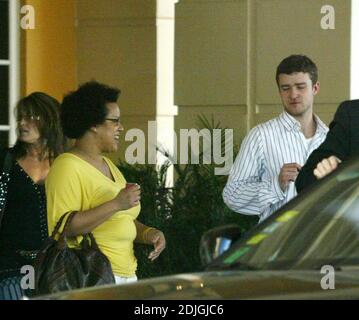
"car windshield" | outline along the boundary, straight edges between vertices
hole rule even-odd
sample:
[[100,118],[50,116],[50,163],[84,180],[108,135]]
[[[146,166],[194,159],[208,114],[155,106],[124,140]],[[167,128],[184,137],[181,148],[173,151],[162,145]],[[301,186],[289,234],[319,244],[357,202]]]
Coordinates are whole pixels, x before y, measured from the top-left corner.
[[225,268],[244,269],[248,270],[255,269],[265,269],[269,270],[286,269],[308,269],[319,268],[326,264],[339,268],[346,266],[359,266],[359,161],[356,161],[328,177],[317,186],[309,190],[290,202],[283,208],[257,227],[218,259],[208,268],[221,269]]

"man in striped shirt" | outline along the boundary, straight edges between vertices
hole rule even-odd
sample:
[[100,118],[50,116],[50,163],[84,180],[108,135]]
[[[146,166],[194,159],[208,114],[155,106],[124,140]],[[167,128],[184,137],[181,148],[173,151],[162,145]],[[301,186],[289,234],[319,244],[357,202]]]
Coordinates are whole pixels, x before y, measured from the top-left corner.
[[313,112],[314,97],[319,91],[318,72],[315,63],[307,57],[302,55],[291,55],[283,60],[277,68],[276,80],[284,110],[278,117],[256,126],[249,133],[242,142],[240,151],[230,172],[228,180],[223,192],[223,198],[228,207],[237,212],[248,215],[259,215],[259,222],[266,218],[290,200],[297,194],[294,182],[300,170],[313,150],[317,148],[324,140],[328,131],[327,127]]

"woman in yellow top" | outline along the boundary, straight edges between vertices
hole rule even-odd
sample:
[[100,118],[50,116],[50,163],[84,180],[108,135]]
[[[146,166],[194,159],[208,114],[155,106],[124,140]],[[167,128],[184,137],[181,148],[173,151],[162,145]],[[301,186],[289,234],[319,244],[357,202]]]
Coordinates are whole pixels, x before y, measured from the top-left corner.
[[78,211],[71,222],[67,236],[78,236],[85,233],[92,232],[101,250],[110,260],[117,284],[138,280],[136,274],[137,262],[134,255],[133,242],[137,241],[154,245],[154,249],[149,255],[149,259],[155,260],[165,247],[165,239],[163,233],[157,229],[145,226],[137,220],[140,210],[140,186],[132,185],[126,188],[126,181],[122,174],[112,162],[101,154],[117,151],[119,136],[123,128],[120,121],[120,111],[117,100],[121,91],[93,81],[80,86],[78,90],[65,96],[61,108],[61,121],[65,135],[75,140],[74,146],[67,152],[61,155],[54,161],[46,181],[46,188],[49,234],[53,230],[56,223],[63,214],[70,211]]

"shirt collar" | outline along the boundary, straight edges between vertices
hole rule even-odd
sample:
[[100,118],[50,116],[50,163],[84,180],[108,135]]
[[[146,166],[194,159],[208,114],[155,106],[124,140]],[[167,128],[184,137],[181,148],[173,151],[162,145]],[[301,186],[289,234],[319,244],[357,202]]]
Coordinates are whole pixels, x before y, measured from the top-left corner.
[[[288,113],[284,110],[281,115],[280,113],[279,120],[282,124],[288,131],[295,130],[301,130],[301,126],[299,122],[293,117]],[[313,114],[314,118],[315,121],[317,125],[316,134],[321,133],[327,134],[328,130],[327,126],[323,123],[317,115]]]
[[284,111],[280,114],[279,119],[279,120],[285,128],[289,131],[301,129],[301,126],[299,122],[293,117],[285,111]]
[[314,114],[314,118],[316,122],[317,126],[317,128],[316,133],[320,133],[327,134],[328,130],[329,131],[328,127],[324,124],[318,116]]

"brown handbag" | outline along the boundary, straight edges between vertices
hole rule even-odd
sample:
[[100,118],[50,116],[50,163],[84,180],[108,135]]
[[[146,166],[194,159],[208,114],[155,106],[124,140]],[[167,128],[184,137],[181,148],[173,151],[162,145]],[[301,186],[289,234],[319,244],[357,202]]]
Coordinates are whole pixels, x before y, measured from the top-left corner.
[[[34,264],[35,272],[35,294],[46,294],[75,289],[100,285],[115,283],[115,281],[110,262],[106,256],[101,252],[92,233],[84,235],[79,247],[69,248],[67,241],[66,232],[70,223],[76,212],[71,212],[63,215],[58,222],[52,234],[45,243],[43,247],[38,254]],[[62,232],[58,232],[66,215],[69,215]],[[58,241],[54,238],[59,234]]]

